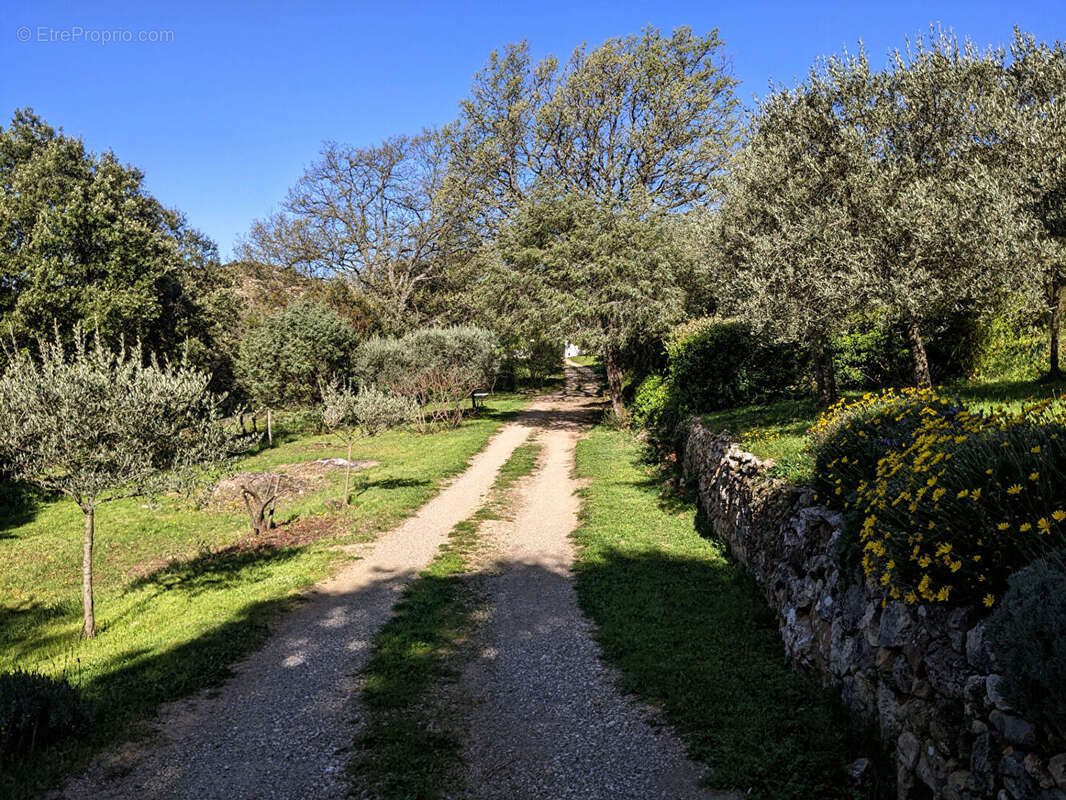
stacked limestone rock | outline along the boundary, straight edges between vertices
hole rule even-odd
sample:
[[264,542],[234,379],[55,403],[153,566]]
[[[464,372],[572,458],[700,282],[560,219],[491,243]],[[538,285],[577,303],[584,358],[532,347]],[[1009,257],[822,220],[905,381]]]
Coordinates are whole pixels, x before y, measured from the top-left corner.
[[[1066,800],[1066,744],[1049,731],[1024,719],[1005,700],[979,611],[968,607],[910,606],[898,601],[885,603],[868,588],[860,573],[849,574],[838,561],[836,542],[842,527],[842,517],[816,504],[811,490],[788,486],[768,476],[767,464],[740,449],[727,434],[715,434],[693,420],[684,455],[685,479],[698,490],[700,504],[715,533],[754,574],[779,618],[781,634],[790,659],[840,688],[843,703],[858,724],[873,727],[894,754],[896,793],[899,798],[1010,799]],[[861,764],[853,773],[866,772]]]

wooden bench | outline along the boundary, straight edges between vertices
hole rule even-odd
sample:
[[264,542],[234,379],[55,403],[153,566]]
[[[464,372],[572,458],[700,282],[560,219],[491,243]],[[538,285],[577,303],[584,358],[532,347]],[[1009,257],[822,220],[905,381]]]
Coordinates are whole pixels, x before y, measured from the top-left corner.
[[488,389],[475,389],[471,394],[472,410],[476,410],[479,408],[484,406],[484,398],[490,395]]

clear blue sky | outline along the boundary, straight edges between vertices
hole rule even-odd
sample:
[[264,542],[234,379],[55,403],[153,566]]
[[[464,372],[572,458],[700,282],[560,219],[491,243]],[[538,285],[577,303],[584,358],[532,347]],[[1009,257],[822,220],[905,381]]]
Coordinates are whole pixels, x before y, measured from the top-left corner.
[[[191,222],[217,241],[224,259],[254,219],[270,214],[327,138],[360,145],[449,121],[489,51],[507,42],[528,38],[535,53],[565,55],[583,41],[593,44],[652,25],[668,30],[686,24],[700,32],[719,27],[746,102],[764,92],[770,80],[786,82],[805,74],[813,59],[863,40],[876,58],[937,21],[982,45],[1008,43],[1015,24],[1047,40],[1066,37],[1066,1],[880,2],[714,2],[710,0],[660,0],[653,2],[564,0],[451,2],[230,2],[106,3],[3,0],[0,4],[0,124],[6,126],[14,108],[30,105],[51,124],[83,138],[92,150],[108,150],[145,171],[148,188],[165,204],[185,211]],[[111,32],[165,31],[167,42],[101,41]]]

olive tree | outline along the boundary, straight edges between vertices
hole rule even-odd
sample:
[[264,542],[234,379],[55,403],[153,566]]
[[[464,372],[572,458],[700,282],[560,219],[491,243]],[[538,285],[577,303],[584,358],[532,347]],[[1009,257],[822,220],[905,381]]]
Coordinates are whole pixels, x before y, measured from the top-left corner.
[[604,354],[609,393],[616,415],[623,418],[622,389],[622,354],[628,345],[663,337],[680,318],[685,299],[677,273],[682,262],[665,215],[607,211],[590,198],[546,191],[522,202],[511,223],[501,230],[498,246],[505,266],[499,277],[500,283],[513,282],[522,287],[521,293],[556,322],[551,329],[563,335],[568,331],[581,346]]
[[1018,187],[1024,207],[1030,210],[1037,223],[1036,228],[1040,243],[1035,288],[1047,308],[1049,320],[1049,373],[1051,378],[1061,378],[1059,343],[1064,289],[1066,285],[1066,45],[1059,41],[1051,45],[1038,41],[1032,36],[1016,30],[1011,49],[1013,58],[1008,70],[1011,103],[1005,128],[1010,132],[1007,162],[1012,173],[1019,177]]
[[742,316],[781,340],[801,342],[811,351],[815,382],[822,401],[832,401],[837,393],[830,342],[855,304],[851,277],[868,253],[855,224],[855,181],[864,174],[862,149],[833,112],[833,98],[818,75],[814,74],[796,89],[775,91],[760,104],[744,146],[732,163],[723,201],[717,213],[697,214],[690,220],[686,240],[695,257],[710,261],[708,272],[722,312]]
[[866,170],[853,184],[860,197],[853,205],[855,227],[868,253],[852,272],[855,300],[890,311],[904,324],[913,358],[916,384],[929,387],[931,380],[922,331],[922,319],[997,299],[1004,291],[1031,285],[1035,237],[1031,215],[1024,213],[1002,158],[1001,104],[1005,79],[1004,52],[981,49],[941,32],[892,54],[886,69],[873,72],[864,54],[832,58],[825,65],[825,75],[842,121],[863,143]]
[[417,406],[412,399],[392,394],[373,387],[356,390],[350,384],[334,382],[324,386],[321,391],[323,402],[322,408],[324,425],[330,430],[341,434],[347,446],[343,502],[346,506],[349,502],[349,493],[352,449],[355,441],[362,438],[371,437],[411,422],[417,415]]
[[15,353],[0,381],[0,458],[12,477],[70,497],[84,513],[83,568],[84,637],[95,636],[92,563],[96,509],[105,502],[154,492],[194,480],[204,466],[220,464],[243,446],[245,440],[222,428],[219,409],[221,398],[208,391],[209,376],[185,365],[161,363],[136,348],[114,352],[105,348],[97,337],[91,342],[76,328],[69,355],[59,341],[41,345],[34,357]]

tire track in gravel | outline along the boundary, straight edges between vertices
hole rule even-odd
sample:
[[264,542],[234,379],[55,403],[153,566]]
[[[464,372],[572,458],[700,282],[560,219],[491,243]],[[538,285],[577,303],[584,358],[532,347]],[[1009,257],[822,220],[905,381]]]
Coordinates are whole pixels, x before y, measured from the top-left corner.
[[162,706],[153,725],[156,735],[147,740],[131,742],[103,756],[83,775],[70,781],[58,796],[72,800],[130,800],[194,798],[198,800],[332,800],[346,797],[349,789],[344,769],[358,719],[356,675],[365,663],[373,634],[388,620],[401,589],[428,564],[455,525],[473,515],[482,504],[504,462],[542,421],[544,401],[538,401],[500,430],[466,470],[408,520],[373,543],[353,550],[363,556],[308,592],[305,603],[279,619],[266,645],[234,668],[234,676],[221,687]]
[[586,397],[561,399],[545,412],[541,462],[537,471],[521,484],[513,517],[496,528],[494,575],[487,578],[489,618],[481,635],[481,653],[465,671],[461,692],[470,702],[466,748],[468,796],[476,800],[518,800],[580,798],[591,800],[690,800],[735,797],[699,786],[706,769],[687,759],[683,745],[634,700],[619,693],[616,674],[602,662],[592,637],[593,627],[580,610],[570,573],[575,553],[569,536],[576,527],[580,505],[574,473],[574,456],[577,437],[595,421],[595,407],[588,398],[592,372],[571,362],[568,389],[574,391],[580,383]]

